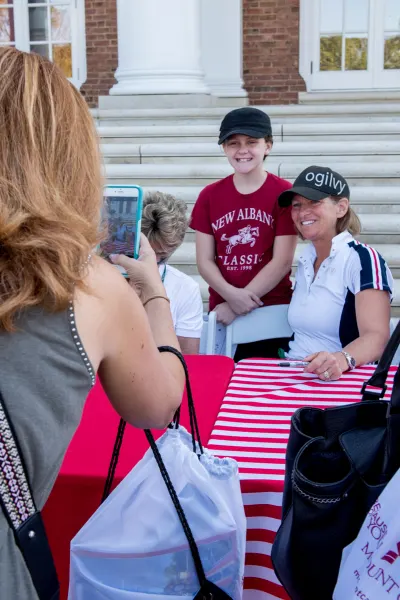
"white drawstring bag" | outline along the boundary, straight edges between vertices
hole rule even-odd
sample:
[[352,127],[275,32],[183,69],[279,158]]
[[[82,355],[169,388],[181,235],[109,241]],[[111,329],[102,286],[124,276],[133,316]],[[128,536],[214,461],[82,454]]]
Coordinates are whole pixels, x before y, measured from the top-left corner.
[[393,477],[369,512],[355,541],[344,549],[337,583],[332,600],[398,600],[400,596],[400,513],[399,509],[400,493],[400,469]]
[[[236,460],[216,458],[199,443],[182,427],[168,429],[157,443],[146,433],[152,447],[71,541],[71,553],[69,600],[122,600],[204,598],[240,600],[242,595],[246,532],[246,523]],[[189,406],[192,401],[188,385]]]

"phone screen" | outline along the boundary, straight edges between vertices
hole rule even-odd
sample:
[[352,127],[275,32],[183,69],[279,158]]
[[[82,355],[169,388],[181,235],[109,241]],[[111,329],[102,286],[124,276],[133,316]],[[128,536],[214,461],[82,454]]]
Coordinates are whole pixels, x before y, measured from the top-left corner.
[[[100,244],[100,253],[103,258],[108,259],[110,254],[123,254],[133,258],[137,257],[138,239],[137,239],[140,234],[140,214],[138,209],[139,197],[134,195],[135,190],[131,190],[131,195],[126,195],[118,197],[110,195],[104,196],[104,208],[105,212],[104,217],[108,225],[108,239]],[[107,194],[112,193],[108,189]]]

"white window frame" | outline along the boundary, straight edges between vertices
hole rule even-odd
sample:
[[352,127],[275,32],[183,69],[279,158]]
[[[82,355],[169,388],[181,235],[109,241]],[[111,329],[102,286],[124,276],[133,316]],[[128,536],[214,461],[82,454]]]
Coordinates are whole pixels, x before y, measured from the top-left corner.
[[[363,72],[352,71],[339,73],[341,77],[335,77],[339,72],[318,72],[319,60],[319,0],[300,0],[299,51],[299,71],[306,84],[307,92],[320,91],[381,90],[400,90],[400,70],[383,70],[383,46],[381,38],[383,31],[383,10],[378,8],[380,0],[371,0],[369,47],[369,57],[368,70]],[[318,80],[314,74],[318,73]]]
[[[85,0],[70,0],[71,41],[72,51],[72,77],[69,79],[78,90],[85,83],[87,76],[86,43],[85,16]],[[23,51],[30,52],[29,29],[28,0],[14,0],[14,19],[15,41],[15,47]]]

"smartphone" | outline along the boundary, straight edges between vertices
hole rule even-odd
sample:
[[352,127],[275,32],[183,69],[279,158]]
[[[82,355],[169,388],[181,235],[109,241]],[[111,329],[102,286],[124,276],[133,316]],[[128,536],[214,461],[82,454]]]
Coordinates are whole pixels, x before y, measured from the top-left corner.
[[[104,190],[103,220],[107,222],[108,228],[108,238],[100,244],[100,256],[111,262],[109,258],[109,254],[123,254],[132,258],[138,258],[139,253],[141,222],[143,203],[143,193],[141,187],[136,185],[123,185],[119,186],[107,185]],[[115,265],[126,278],[127,276],[126,271],[122,267]]]

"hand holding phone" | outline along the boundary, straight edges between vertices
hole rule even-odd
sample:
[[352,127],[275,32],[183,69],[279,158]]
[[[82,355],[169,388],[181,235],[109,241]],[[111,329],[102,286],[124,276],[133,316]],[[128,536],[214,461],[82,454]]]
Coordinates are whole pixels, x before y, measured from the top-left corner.
[[161,280],[155,253],[144,234],[140,234],[140,248],[138,260],[123,255],[110,255],[110,259],[112,263],[123,268],[127,274],[130,284],[135,290],[139,296],[143,301],[147,298],[156,294],[165,295],[165,290]]

